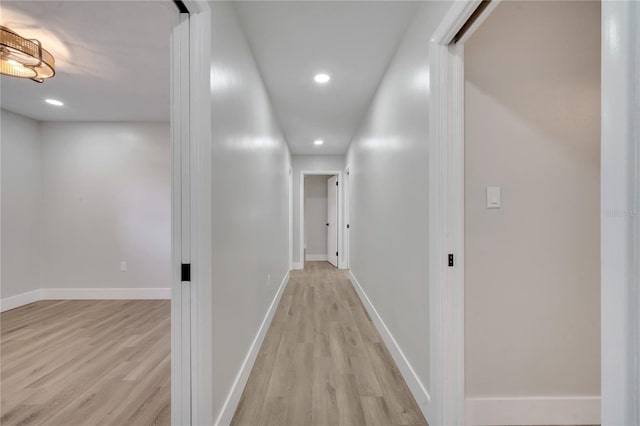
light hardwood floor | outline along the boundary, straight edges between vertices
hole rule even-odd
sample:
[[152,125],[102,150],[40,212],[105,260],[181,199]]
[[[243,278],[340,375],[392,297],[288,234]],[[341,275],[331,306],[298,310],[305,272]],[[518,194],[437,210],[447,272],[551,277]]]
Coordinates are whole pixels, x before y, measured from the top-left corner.
[[166,300],[111,300],[107,301],[42,301],[2,313],[0,317],[1,324],[0,353],[0,425],[19,425],[91,426],[96,425],[170,425],[170,302]]
[[387,426],[396,425],[426,425],[424,418],[390,355],[350,283],[347,274],[334,268],[326,262],[307,262],[303,271],[293,271],[257,359],[232,422],[232,426],[270,426],[341,425],[348,426],[371,425]]

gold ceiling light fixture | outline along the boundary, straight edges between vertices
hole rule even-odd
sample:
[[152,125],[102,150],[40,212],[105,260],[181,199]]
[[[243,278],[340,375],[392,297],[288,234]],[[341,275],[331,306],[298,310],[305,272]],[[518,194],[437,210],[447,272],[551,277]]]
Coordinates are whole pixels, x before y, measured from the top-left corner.
[[55,75],[55,60],[52,54],[43,48],[39,40],[33,39],[28,39],[21,36],[15,32],[3,26],[0,26],[0,73],[6,75],[22,78],[28,78],[39,83]]

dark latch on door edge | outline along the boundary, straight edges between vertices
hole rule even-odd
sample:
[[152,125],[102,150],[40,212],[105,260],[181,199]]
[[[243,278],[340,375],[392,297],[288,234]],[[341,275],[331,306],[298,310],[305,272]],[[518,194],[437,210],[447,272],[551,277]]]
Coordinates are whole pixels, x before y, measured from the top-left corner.
[[181,264],[181,282],[190,282],[190,264]]
[[453,267],[454,265],[454,254],[448,254],[448,265],[449,267]]

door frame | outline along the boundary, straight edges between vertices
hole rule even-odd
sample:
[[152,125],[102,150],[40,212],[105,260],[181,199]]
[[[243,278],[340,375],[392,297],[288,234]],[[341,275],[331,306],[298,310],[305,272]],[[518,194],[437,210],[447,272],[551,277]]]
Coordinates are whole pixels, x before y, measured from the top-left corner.
[[302,170],[300,173],[300,195],[299,206],[300,230],[299,228],[300,238],[299,240],[300,244],[299,248],[300,258],[304,269],[304,239],[305,235],[304,230],[305,226],[304,211],[305,192],[304,187],[305,176],[316,175],[338,175],[338,201],[337,205],[338,213],[338,250],[339,254],[338,259],[338,269],[346,269],[345,262],[345,257],[343,243],[343,188],[343,172],[340,170]]
[[[211,402],[213,396],[211,372],[212,366],[212,278],[211,261],[212,249],[211,216],[211,172],[212,168],[211,147],[209,76],[211,57],[211,22],[208,2],[201,0],[182,0],[188,12],[180,14],[180,22],[172,33],[171,71],[172,181],[172,276],[171,325],[171,420],[173,425],[214,424]],[[190,281],[181,281],[181,264],[190,264]]]
[[290,165],[288,171],[288,186],[289,190],[288,199],[288,205],[289,223],[288,227],[289,235],[289,255],[288,259],[289,267],[289,271],[294,270],[293,251],[293,213],[294,215],[293,198],[294,187],[293,178],[293,171]]
[[[638,68],[633,65],[638,58],[632,54],[640,44],[640,36],[633,26],[633,17],[640,17],[640,6],[632,2],[602,2],[601,32],[602,42],[601,66],[602,70],[601,115],[602,125],[601,203],[602,207],[601,233],[602,295],[602,424],[640,424],[640,368],[633,360],[640,356],[640,315],[639,260],[640,244],[640,191],[637,176],[640,171],[640,159],[637,154],[639,126],[635,119],[638,109]],[[429,44],[431,97],[429,147],[429,200],[432,207],[429,220],[430,280],[431,383],[434,408],[431,421],[435,425],[463,425],[465,420],[464,363],[464,55],[463,44],[501,0],[494,0],[456,45],[450,45],[451,41],[480,4],[480,0],[460,0],[454,3],[434,34]],[[449,268],[447,255],[454,254],[455,266]]]
[[[429,266],[430,366],[431,423],[435,425],[463,425],[465,421],[464,326],[464,61],[464,43],[498,5],[501,0],[492,0],[489,4],[456,44],[452,44],[453,39],[475,12],[483,0],[460,0],[454,2],[434,33],[429,44],[429,54],[431,105],[429,113],[429,201],[431,208],[429,219]],[[449,267],[449,255],[453,255],[454,267]]]
[[344,222],[342,227],[344,234],[344,269],[350,269],[350,225],[351,193],[351,187],[350,166],[346,166],[344,173],[344,186],[343,190],[344,194]]
[[603,1],[601,21],[602,52],[601,123],[601,267],[601,425],[640,425],[640,320],[640,185],[637,178],[640,173],[640,156],[637,151],[640,144],[640,124],[637,119],[640,109],[640,69],[638,65],[640,42],[640,33],[636,27],[640,14],[640,5],[636,2],[617,2]]

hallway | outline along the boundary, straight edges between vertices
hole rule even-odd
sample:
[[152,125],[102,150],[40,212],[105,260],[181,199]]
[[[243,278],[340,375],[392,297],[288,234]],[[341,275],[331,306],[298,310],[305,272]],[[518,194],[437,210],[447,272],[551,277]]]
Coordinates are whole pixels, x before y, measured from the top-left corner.
[[306,262],[304,270],[293,271],[255,364],[232,422],[233,426],[279,425],[426,425],[425,420],[391,357],[349,281],[347,273],[334,268],[326,262]]

